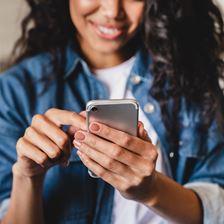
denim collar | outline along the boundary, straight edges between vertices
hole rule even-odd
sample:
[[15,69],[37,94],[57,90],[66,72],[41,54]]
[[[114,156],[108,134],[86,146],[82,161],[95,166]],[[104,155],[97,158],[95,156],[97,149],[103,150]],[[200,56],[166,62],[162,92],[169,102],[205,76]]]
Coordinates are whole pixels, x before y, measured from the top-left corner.
[[[142,79],[142,81],[147,81],[152,78],[150,73],[149,72],[149,68],[151,63],[151,59],[149,55],[149,52],[143,47],[141,47],[136,53],[135,55],[136,57],[134,65],[131,71],[131,76],[138,74]],[[66,60],[65,73],[64,78],[68,78],[77,67],[80,63],[84,70],[87,75],[92,76],[92,74],[87,64],[82,58],[80,54],[75,49],[72,44],[69,44],[66,49],[65,54]]]

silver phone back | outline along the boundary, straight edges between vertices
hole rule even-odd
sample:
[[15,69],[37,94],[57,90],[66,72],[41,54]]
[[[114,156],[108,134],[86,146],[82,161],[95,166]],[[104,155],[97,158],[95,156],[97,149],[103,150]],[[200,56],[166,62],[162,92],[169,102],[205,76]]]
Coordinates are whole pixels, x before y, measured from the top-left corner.
[[[86,122],[87,120],[87,130],[91,122],[96,121],[107,125],[111,127],[125,132],[132,135],[137,136],[138,115],[138,111],[139,107],[137,102],[135,100],[129,99],[123,99],[119,100],[97,100],[89,101],[86,106],[87,117]],[[94,178],[98,178],[99,177],[90,170],[88,170],[89,175]]]
[[97,100],[89,101],[86,107],[87,115],[87,127],[89,127],[90,122],[96,121],[107,125],[113,128],[123,131],[132,135],[137,136],[138,115],[138,111],[139,107],[137,102],[135,100],[129,99],[121,99],[117,100]]

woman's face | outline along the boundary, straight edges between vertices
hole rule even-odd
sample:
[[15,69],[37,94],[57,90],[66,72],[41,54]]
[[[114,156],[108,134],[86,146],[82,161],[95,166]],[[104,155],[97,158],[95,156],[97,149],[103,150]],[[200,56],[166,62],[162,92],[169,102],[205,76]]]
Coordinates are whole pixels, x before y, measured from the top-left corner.
[[108,54],[118,52],[122,49],[125,45],[136,33],[142,18],[145,2],[145,0],[70,0],[70,12],[72,20],[78,32],[78,39],[80,43],[82,50],[92,50],[96,53]]

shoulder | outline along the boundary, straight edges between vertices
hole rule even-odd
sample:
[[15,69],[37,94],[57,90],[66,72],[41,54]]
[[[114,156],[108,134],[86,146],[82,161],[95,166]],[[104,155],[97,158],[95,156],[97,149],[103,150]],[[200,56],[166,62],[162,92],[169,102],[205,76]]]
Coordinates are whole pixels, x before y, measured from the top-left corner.
[[[51,80],[55,78],[56,76],[54,68],[54,62],[53,64],[54,59],[52,55],[48,52],[45,52],[25,59],[19,63],[13,66],[9,69],[1,73],[0,74],[0,82],[7,82],[7,80],[12,80],[23,81],[27,80],[35,82],[45,80]],[[63,49],[65,50],[59,50],[54,57],[57,57],[60,64],[60,62],[64,63],[64,72],[65,74],[71,72],[74,68],[77,63],[81,58],[73,46],[69,42],[68,45]]]
[[24,60],[13,66],[0,74],[0,82],[5,82],[15,80],[25,80],[27,79],[35,81],[42,79],[45,76],[53,71],[53,66],[51,62],[51,57],[49,53],[43,53],[32,57],[24,59]]
[[45,76],[46,79],[47,74],[52,74],[52,66],[50,62],[50,56],[46,54],[42,54],[29,58],[28,58],[13,66],[11,68],[0,74],[0,104],[4,105],[4,108],[8,108],[10,111],[16,108],[19,110],[25,110],[31,101],[31,98],[35,96],[37,91],[44,83],[40,82]]
[[2,127],[3,123],[8,123],[4,120],[11,120],[16,123],[23,124],[28,124],[24,120],[28,119],[30,113],[32,108],[32,104],[35,99],[36,94],[41,85],[37,85],[42,78],[52,70],[50,60],[50,56],[45,54],[42,54],[29,58],[28,58],[13,66],[11,68],[0,74],[0,102],[1,106],[0,111],[0,122]]

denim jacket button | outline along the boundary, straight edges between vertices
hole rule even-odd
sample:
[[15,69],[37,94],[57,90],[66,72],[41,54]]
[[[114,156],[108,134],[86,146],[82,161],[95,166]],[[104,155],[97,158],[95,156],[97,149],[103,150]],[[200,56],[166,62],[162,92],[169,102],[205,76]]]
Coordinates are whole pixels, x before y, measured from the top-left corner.
[[169,155],[170,158],[174,158],[175,154],[174,152],[170,152]]
[[179,143],[179,146],[183,146],[183,141],[179,141],[178,145]]
[[139,84],[141,80],[141,77],[140,76],[135,74],[135,76],[134,74],[131,78],[131,82],[136,85],[137,84]]
[[155,109],[153,104],[151,103],[147,103],[146,105],[145,103],[144,110],[146,113],[153,113]]

